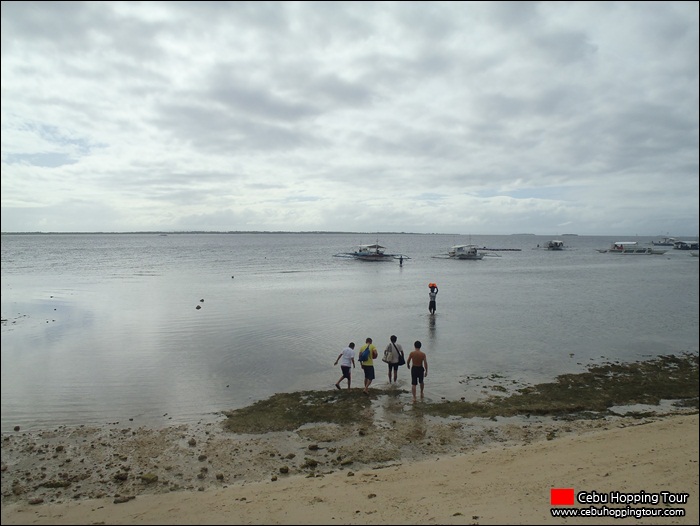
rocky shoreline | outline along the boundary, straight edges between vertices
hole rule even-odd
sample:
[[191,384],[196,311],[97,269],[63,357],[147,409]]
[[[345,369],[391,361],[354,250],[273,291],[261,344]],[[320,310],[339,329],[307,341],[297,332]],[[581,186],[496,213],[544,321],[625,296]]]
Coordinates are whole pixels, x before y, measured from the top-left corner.
[[[321,424],[305,426],[293,432],[275,432],[257,436],[233,434],[225,430],[222,423],[177,426],[160,429],[96,427],[61,427],[52,431],[19,432],[2,436],[2,504],[23,501],[31,504],[56,503],[82,499],[111,498],[115,504],[127,501],[139,495],[208,489],[302,474],[311,477],[345,469],[348,473],[367,467],[380,468],[420,459],[445,456],[503,445],[527,444],[572,434],[640,424],[639,417],[607,417],[602,419],[565,421],[548,418],[511,417],[491,419],[408,418],[379,426]],[[644,418],[642,422],[661,418],[657,416]]]
[[[615,364],[580,375],[565,375],[556,382],[523,389],[518,393],[476,404],[462,401],[410,402],[410,393],[390,387],[373,389],[371,397],[362,396],[361,389],[280,394],[247,408],[219,415],[220,419],[159,428],[125,427],[115,423],[94,427],[82,426],[4,433],[2,437],[1,497],[3,505],[21,502],[34,505],[105,498],[121,504],[141,495],[204,490],[296,476],[314,477],[345,470],[349,475],[361,469],[379,469],[419,460],[437,458],[503,446],[522,445],[600,430],[643,424],[672,415],[698,413],[697,354],[681,359],[673,357],[625,366]],[[613,411],[611,406],[625,404],[629,406]]]

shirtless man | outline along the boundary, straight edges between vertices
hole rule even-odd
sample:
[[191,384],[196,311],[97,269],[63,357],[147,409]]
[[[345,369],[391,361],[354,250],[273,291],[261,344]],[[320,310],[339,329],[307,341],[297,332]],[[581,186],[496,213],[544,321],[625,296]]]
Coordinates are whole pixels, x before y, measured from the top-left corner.
[[424,377],[427,377],[428,373],[428,363],[426,354],[421,349],[422,345],[420,341],[415,341],[414,345],[414,349],[409,355],[406,364],[411,372],[411,377],[413,401],[416,401],[416,396],[417,384],[420,383],[420,396],[422,400],[424,397]]

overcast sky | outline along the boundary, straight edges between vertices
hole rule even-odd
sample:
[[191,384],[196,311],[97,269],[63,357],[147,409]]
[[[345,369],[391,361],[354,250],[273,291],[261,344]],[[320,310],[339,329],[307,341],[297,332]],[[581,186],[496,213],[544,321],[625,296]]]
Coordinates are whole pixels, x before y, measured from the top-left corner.
[[699,151],[699,2],[397,2],[2,2],[2,231],[65,231],[240,230],[407,232],[471,234],[698,235]]

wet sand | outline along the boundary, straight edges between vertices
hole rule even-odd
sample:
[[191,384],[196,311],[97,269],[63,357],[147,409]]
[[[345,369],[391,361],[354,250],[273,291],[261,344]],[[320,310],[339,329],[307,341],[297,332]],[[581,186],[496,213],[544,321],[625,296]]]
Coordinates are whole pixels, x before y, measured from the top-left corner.
[[[295,431],[241,436],[222,430],[221,421],[156,429],[107,426],[96,428],[83,427],[5,434],[2,440],[2,524],[541,524],[545,523],[606,524],[620,521],[611,517],[552,518],[551,488],[568,488],[608,496],[610,492],[659,494],[663,491],[687,495],[686,502],[634,505],[655,510],[683,509],[685,516],[626,518],[620,524],[698,524],[698,413],[642,417],[607,417],[603,419],[563,421],[546,418],[450,419],[408,419],[372,426],[307,425]],[[591,503],[556,508],[590,508]]]

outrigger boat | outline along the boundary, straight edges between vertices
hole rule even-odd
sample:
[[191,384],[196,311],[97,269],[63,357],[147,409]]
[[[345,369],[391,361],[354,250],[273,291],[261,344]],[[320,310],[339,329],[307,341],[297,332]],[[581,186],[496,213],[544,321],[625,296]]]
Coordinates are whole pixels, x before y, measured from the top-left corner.
[[460,245],[455,245],[451,247],[448,253],[434,256],[432,258],[467,260],[482,260],[485,256],[500,257],[500,255],[492,254],[480,251],[481,250],[477,245],[471,244],[464,244]]
[[639,246],[637,242],[633,241],[619,241],[611,244],[610,248],[606,249],[595,249],[602,253],[636,255],[661,255],[667,252],[667,250],[655,249],[655,248]]
[[554,239],[556,240],[550,240],[545,244],[545,248],[549,250],[563,250],[564,248],[564,243],[562,240],[558,240]]
[[359,245],[355,251],[335,254],[334,257],[342,257],[362,260],[363,261],[388,261],[398,259],[402,261],[411,258],[403,254],[389,254],[385,252],[385,247],[376,243],[374,244],[365,244]]
[[664,237],[662,240],[658,241],[652,241],[653,246],[672,246],[676,243],[677,239],[673,237]]
[[698,241],[686,241],[678,240],[674,242],[673,248],[676,250],[698,250],[699,246]]
[[483,259],[484,255],[483,253],[480,253],[476,245],[469,244],[465,245],[453,245],[448,253],[448,256],[455,259],[474,260],[479,260]]

